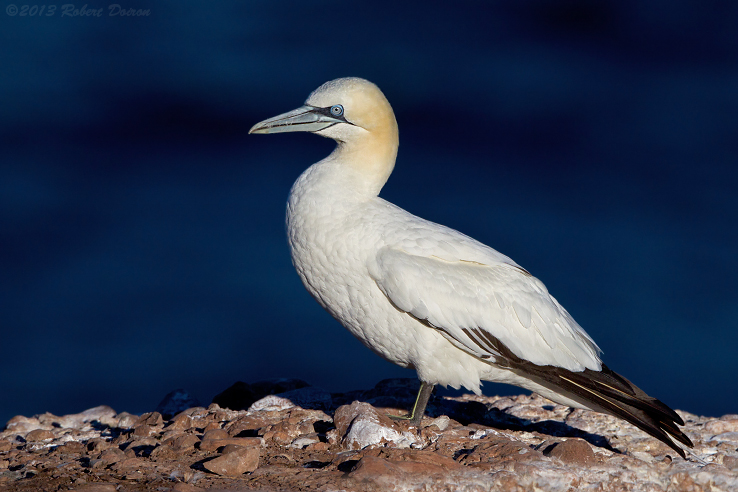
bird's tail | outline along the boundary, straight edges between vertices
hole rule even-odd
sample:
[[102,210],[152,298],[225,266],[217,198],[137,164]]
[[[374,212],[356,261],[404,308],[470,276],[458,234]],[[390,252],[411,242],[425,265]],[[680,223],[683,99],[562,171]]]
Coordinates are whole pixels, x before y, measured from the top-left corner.
[[686,458],[685,451],[678,443],[691,448],[694,443],[677,427],[685,425],[683,419],[672,409],[657,399],[650,396],[628,380],[602,364],[602,371],[586,369],[580,373],[546,365],[546,371],[534,371],[537,378],[544,381],[546,386],[555,386],[585,402],[590,407],[623,419],[666,444],[676,451],[682,458]]

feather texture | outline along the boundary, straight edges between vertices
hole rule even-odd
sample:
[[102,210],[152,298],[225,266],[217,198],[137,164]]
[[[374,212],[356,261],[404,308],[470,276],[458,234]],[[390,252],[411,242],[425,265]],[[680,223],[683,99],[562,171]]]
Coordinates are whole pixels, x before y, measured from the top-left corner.
[[419,218],[377,196],[393,170],[399,142],[398,129],[391,106],[376,85],[357,77],[330,81],[313,92],[302,107],[256,124],[251,133],[311,131],[339,142],[333,154],[308,168],[293,185],[287,206],[287,232],[294,266],[309,293],[368,348],[395,364],[415,369],[425,389],[437,384],[463,386],[479,393],[481,380],[509,383],[530,389],[563,404],[605,412],[625,419],[685,455],[679,445],[691,446],[690,439],[677,428],[684,423],[675,412],[602,364],[598,346],[538,280],[507,256],[453,229]]

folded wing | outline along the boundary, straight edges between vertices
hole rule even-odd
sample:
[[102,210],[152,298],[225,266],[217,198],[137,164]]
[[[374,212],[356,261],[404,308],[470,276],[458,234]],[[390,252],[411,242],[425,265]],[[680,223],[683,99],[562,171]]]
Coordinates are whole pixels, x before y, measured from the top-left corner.
[[452,343],[478,357],[502,364],[504,360],[500,351],[500,343],[519,358],[538,365],[550,365],[580,372],[585,369],[600,370],[599,348],[569,314],[549,293],[540,281],[521,268],[507,264],[486,265],[465,260],[451,261],[431,256],[414,255],[398,249],[386,247],[379,251],[375,259],[369,266],[370,273],[381,290],[397,308],[441,331]]

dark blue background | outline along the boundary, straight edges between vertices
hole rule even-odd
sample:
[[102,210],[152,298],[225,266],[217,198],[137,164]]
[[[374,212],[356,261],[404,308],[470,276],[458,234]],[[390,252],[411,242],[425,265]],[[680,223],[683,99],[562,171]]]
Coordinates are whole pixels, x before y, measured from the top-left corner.
[[[24,17],[0,13],[0,336],[0,422],[16,414],[69,413],[104,403],[133,413],[151,410],[168,391],[183,386],[206,403],[230,383],[282,376],[299,377],[330,390],[367,388],[382,378],[414,376],[372,355],[308,296],[291,266],[284,234],[284,209],[289,187],[304,168],[331,152],[331,141],[307,134],[246,136],[251,124],[296,107],[322,82],[341,76],[362,76],[380,85],[394,107],[402,136],[397,168],[381,195],[418,215],[453,227],[501,250],[540,278],[603,348],[606,363],[673,407],[701,414],[737,413],[738,223],[738,2],[565,0],[353,4],[345,1],[155,2],[137,0],[122,7],[150,8],[151,16],[136,18],[107,17],[107,3],[89,3],[88,8],[105,8],[102,18]],[[486,393],[517,392],[515,388],[486,384]]]

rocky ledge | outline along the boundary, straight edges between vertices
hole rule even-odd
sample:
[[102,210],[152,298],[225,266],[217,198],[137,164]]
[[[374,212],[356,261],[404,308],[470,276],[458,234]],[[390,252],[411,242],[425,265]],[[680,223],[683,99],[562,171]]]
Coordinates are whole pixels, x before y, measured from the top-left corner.
[[685,431],[695,443],[694,456],[684,461],[666,446],[627,423],[608,416],[557,405],[537,395],[508,397],[432,397],[426,417],[418,428],[390,419],[385,415],[401,413],[412,405],[418,382],[409,380],[386,380],[370,391],[331,394],[298,380],[276,380],[250,384],[238,383],[216,397],[207,408],[199,406],[183,409],[193,401],[181,391],[169,394],[156,411],[139,416],[102,406],[60,417],[48,413],[31,417],[15,416],[0,434],[0,491],[76,490],[90,492],[236,490],[415,491],[558,491],[581,490],[612,491],[738,491],[738,415],[709,418],[678,411],[686,422]]

